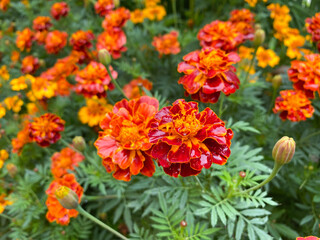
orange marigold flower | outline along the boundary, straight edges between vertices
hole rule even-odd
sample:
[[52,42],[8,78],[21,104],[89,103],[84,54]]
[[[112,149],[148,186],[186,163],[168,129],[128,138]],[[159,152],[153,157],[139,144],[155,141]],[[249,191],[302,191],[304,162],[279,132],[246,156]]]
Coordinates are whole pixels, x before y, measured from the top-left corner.
[[198,33],[197,37],[200,41],[200,45],[203,47],[211,47],[218,48],[229,52],[235,50],[238,45],[244,41],[244,35],[238,31],[232,23],[228,21],[226,22],[216,20],[204,26]]
[[100,15],[100,16],[104,16],[110,12],[115,6],[114,4],[114,0],[98,0],[95,5],[95,9],[96,13]]
[[12,110],[12,111],[17,113],[18,111],[19,113],[23,104],[23,102],[18,96],[14,96],[12,97],[8,97],[4,99],[4,102],[8,110]]
[[143,14],[145,18],[147,18],[152,21],[155,20],[159,21],[163,19],[166,15],[166,11],[164,7],[160,5],[156,5],[158,6],[148,7],[144,9],[143,10]]
[[97,44],[96,46],[98,51],[102,49],[107,49],[114,59],[117,59],[121,57],[121,52],[123,52],[127,50],[128,49],[124,46],[126,43],[126,37],[125,33],[121,30],[112,28],[105,31],[98,36],[97,40]]
[[62,177],[54,180],[53,180],[46,191],[46,193],[48,196],[46,203],[48,210],[46,217],[49,222],[54,222],[55,220],[57,224],[64,225],[68,225],[70,221],[70,218],[77,217],[78,213],[78,211],[74,209],[67,209],[65,208],[61,205],[56,197],[55,193],[58,188],[62,186],[65,186],[69,188],[75,192],[79,198],[79,203],[81,202],[81,198],[83,194],[83,189],[80,185],[76,180],[75,176],[72,174],[67,174]]
[[61,59],[58,59],[54,66],[41,74],[41,76],[48,79],[49,80],[53,81],[57,81],[61,78],[66,78],[71,75],[75,74],[78,70],[78,66],[75,64],[79,61],[78,56],[71,55]]
[[49,29],[52,25],[50,17],[44,16],[40,16],[36,17],[33,21],[33,29],[36,31],[45,31],[49,30]]
[[244,1],[248,3],[250,7],[255,7],[258,1],[259,0],[246,0]]
[[45,47],[46,51],[50,54],[57,54],[60,50],[66,46],[67,42],[67,38],[68,34],[65,32],[61,32],[57,30],[51,32],[49,32],[46,37],[45,42]]
[[35,79],[31,80],[32,84],[31,86],[32,92],[32,93],[36,99],[41,100],[47,98],[47,99],[51,98],[55,96],[55,91],[57,90],[58,86],[56,82],[50,81],[46,78],[42,77],[36,77]]
[[94,34],[90,31],[87,31],[79,30],[71,35],[70,44],[73,48],[75,50],[79,51],[83,51],[93,46],[91,42],[94,38]]
[[[106,97],[106,90],[111,89],[111,91],[114,87],[108,74],[107,70],[103,64],[92,61],[82,70],[78,72],[75,79],[77,82],[75,89],[77,93],[82,94],[86,97],[91,97],[96,96],[99,98]],[[117,79],[118,74],[110,65],[110,70],[114,79]]]
[[50,12],[52,16],[55,20],[59,20],[62,17],[64,17],[68,15],[70,9],[69,8],[68,4],[65,2],[57,2],[52,5],[51,10]]
[[36,141],[37,144],[43,147],[46,147],[57,142],[61,137],[60,132],[64,130],[64,127],[65,121],[56,115],[51,113],[47,113],[37,118],[36,119],[35,117],[33,122],[29,124],[29,135],[31,139],[31,140]]
[[124,26],[128,19],[129,21],[130,17],[130,11],[127,9],[123,7],[121,7],[119,8],[111,11],[106,15],[104,20],[102,23],[102,27],[106,30],[109,28],[120,28]]
[[142,10],[140,9],[135,9],[132,13],[131,11],[130,19],[134,24],[141,23],[143,22],[145,17]]
[[268,10],[272,11],[271,12],[271,13],[270,17],[274,19],[277,18],[281,18],[287,16],[288,16],[288,15],[290,11],[290,9],[285,5],[281,6],[281,5],[277,3],[273,3],[267,6]]
[[319,73],[320,65],[320,54],[310,54],[303,57],[307,60],[305,61],[296,60],[291,62],[291,67],[288,71],[289,79],[294,83],[293,85],[295,89],[304,91],[307,97],[312,99],[315,97],[315,93],[317,90],[320,95],[320,71]]
[[0,169],[3,167],[4,161],[8,159],[9,155],[9,154],[5,149],[1,149],[0,152]]
[[317,13],[311,18],[307,18],[305,21],[307,30],[312,36],[312,41],[315,42],[319,42],[320,40],[320,12],[318,13]]
[[34,34],[30,28],[25,28],[25,29],[20,32],[21,31],[17,31],[16,45],[20,50],[21,51],[25,50],[30,51],[31,46],[34,38]]
[[24,76],[20,76],[19,78],[13,79],[10,81],[11,89],[14,91],[18,91],[23,90],[28,88],[28,81],[30,82],[35,81],[35,78],[31,75],[28,74]]
[[5,12],[7,10],[10,3],[10,0],[0,0],[0,9]]
[[78,115],[80,120],[83,124],[87,124],[91,127],[97,126],[100,122],[102,120],[103,120],[106,114],[107,113],[112,111],[113,106],[109,104],[107,104],[106,100],[103,98],[99,99],[97,98],[94,98],[90,99],[86,99],[86,106],[83,107],[79,110]]
[[145,6],[148,7],[153,7],[157,5],[157,4],[161,2],[161,0],[145,0],[144,3],[145,1]]
[[152,45],[154,46],[159,53],[160,54],[159,56],[160,58],[163,54],[166,55],[173,54],[177,54],[181,51],[180,46],[180,44],[178,40],[178,35],[179,35],[177,31],[171,31],[170,33],[160,36],[156,37],[156,35],[153,39]]
[[17,51],[12,51],[11,56],[11,58],[10,58],[13,63],[15,63],[19,60],[20,56],[20,53]]
[[238,53],[241,60],[246,59],[251,60],[253,58],[253,54],[254,50],[253,48],[249,48],[244,46],[240,46],[238,49]]
[[2,105],[4,104],[0,104],[0,119],[3,118],[6,114],[6,108]]
[[26,56],[22,61],[22,64],[21,69],[22,73],[27,74],[31,74],[35,73],[36,70],[40,67],[39,60],[38,58],[31,56],[33,55],[28,55],[30,56]]
[[11,143],[13,148],[12,151],[13,153],[17,153],[20,154],[24,145],[28,143],[32,142],[32,141],[29,136],[29,122],[26,120],[23,124],[23,129],[17,133],[17,138],[12,139]]
[[150,90],[151,90],[153,85],[152,82],[149,81],[140,77],[139,77],[135,79],[134,79],[127,84],[123,87],[123,90],[126,96],[130,99],[138,98],[146,94],[142,88],[141,89],[142,85],[145,89]]
[[7,67],[8,66],[5,65],[1,66],[0,71],[0,78],[1,78],[6,81],[9,80],[10,76],[8,70],[7,71]]
[[164,171],[169,175],[175,177],[181,176],[185,177],[193,175],[198,175],[201,171],[203,167],[209,169],[213,163],[221,165],[225,164],[230,154],[230,147],[233,134],[232,129],[226,129],[223,121],[219,119],[217,115],[209,108],[199,113],[197,102],[187,102],[183,99],[179,99],[174,102],[172,106],[165,107],[158,112],[151,123],[151,128],[148,135],[151,143],[155,144],[150,151],[152,157],[158,160],[158,164],[163,167]]
[[38,31],[35,33],[35,37],[34,38],[36,42],[40,45],[44,45],[46,40],[47,34],[48,36],[48,31],[44,30],[45,31]]
[[67,147],[58,152],[54,153],[52,157],[51,158],[52,162],[51,167],[51,171],[54,177],[57,178],[61,177],[69,172],[66,170],[74,170],[79,164],[81,162],[84,160],[84,156],[68,147]]
[[263,68],[267,67],[268,65],[272,67],[276,66],[279,63],[280,59],[273,50],[269,49],[264,49],[264,48],[260,46],[257,51],[257,55],[258,65],[259,66]]
[[103,159],[103,164],[107,172],[114,172],[113,177],[119,180],[127,181],[131,181],[131,175],[136,175],[140,173],[146,176],[151,177],[155,171],[155,166],[150,156],[146,154],[146,151],[150,149],[152,145],[149,141],[148,134],[150,126],[150,122],[158,110],[159,104],[156,99],[146,96],[141,96],[143,97],[128,101],[125,99],[115,104],[112,112],[106,114],[105,118],[101,121],[100,126],[104,131],[99,133],[99,138],[96,140],[95,145],[98,151],[98,155]]
[[285,91],[280,91],[280,96],[276,98],[275,105],[274,109],[273,107],[273,112],[276,113],[280,112],[280,117],[283,121],[287,119],[294,122],[299,121],[306,120],[306,118],[311,118],[313,114],[314,110],[309,99],[307,97],[302,91],[288,90],[283,90]]
[[10,205],[14,202],[4,199],[8,196],[4,193],[3,192],[0,196],[0,214],[4,212],[2,211],[4,211],[6,206]]
[[236,91],[239,87],[240,82],[235,73],[235,68],[231,65],[241,60],[235,52],[227,53],[222,50],[213,48],[204,48],[200,52],[199,50],[189,53],[183,57],[184,62],[179,63],[178,68],[178,72],[182,72],[186,75],[179,79],[178,83],[182,84],[188,96],[190,94],[192,98],[204,102],[209,102],[214,103],[218,101],[221,91],[227,96]]
[[237,10],[233,10],[230,14],[231,16],[229,20],[233,24],[237,31],[243,34],[244,40],[253,40],[254,36],[254,26],[255,18],[254,20],[255,14],[253,13],[247,9],[235,9]]

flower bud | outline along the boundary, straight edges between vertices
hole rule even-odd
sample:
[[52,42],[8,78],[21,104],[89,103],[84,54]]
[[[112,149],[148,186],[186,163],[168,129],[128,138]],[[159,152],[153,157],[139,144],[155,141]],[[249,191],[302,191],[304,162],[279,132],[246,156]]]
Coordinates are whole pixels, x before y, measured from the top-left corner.
[[65,186],[61,186],[55,191],[55,195],[57,199],[62,206],[67,209],[75,209],[78,207],[79,203],[78,204],[79,199],[76,193],[69,188]]
[[281,75],[278,74],[274,76],[271,81],[272,83],[273,88],[278,89],[282,83],[282,79]]
[[180,226],[183,228],[187,227],[187,222],[183,220],[180,222]]
[[113,3],[116,9],[117,8],[120,6],[120,0],[113,0]]
[[241,178],[245,178],[246,177],[246,173],[244,171],[240,171],[239,174],[239,175]]
[[73,144],[74,148],[82,152],[86,147],[86,143],[83,137],[81,136],[77,136],[75,137],[74,137],[72,141],[72,146]]
[[16,165],[12,163],[8,163],[6,166],[7,170],[9,174],[12,178],[16,175],[17,171],[17,169]]
[[292,159],[295,152],[295,146],[296,144],[293,138],[290,138],[286,136],[285,136],[281,138],[275,145],[272,152],[272,156],[273,158],[277,163],[282,165],[288,163]]
[[254,25],[254,29],[255,31],[259,29],[263,29],[262,28],[261,24],[258,24],[258,23]]
[[257,29],[255,32],[253,43],[256,47],[261,45],[264,42],[265,38],[265,31],[262,29]]
[[99,62],[106,66],[110,64],[111,62],[111,56],[109,52],[107,52],[109,51],[105,49],[101,49],[100,51],[99,49],[98,56]]

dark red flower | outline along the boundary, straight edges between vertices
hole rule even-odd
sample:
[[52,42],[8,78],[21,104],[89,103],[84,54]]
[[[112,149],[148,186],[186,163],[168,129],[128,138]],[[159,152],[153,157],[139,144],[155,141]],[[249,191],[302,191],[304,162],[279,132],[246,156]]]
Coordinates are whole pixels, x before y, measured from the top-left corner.
[[62,17],[64,17],[68,15],[70,9],[69,8],[68,4],[65,2],[56,2],[58,3],[54,3],[51,8],[51,14],[54,19],[58,20]]

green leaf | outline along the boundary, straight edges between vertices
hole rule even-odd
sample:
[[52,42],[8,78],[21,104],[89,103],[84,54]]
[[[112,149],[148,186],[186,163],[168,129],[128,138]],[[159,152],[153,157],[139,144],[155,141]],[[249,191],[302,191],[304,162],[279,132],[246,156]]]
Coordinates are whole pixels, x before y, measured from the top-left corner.
[[226,218],[225,214],[222,209],[218,206],[217,205],[216,209],[219,217],[223,224],[226,225]]
[[217,223],[217,219],[218,221],[217,217],[217,213],[215,208],[212,208],[211,213],[211,224],[213,228]]
[[240,217],[237,223],[236,232],[236,240],[240,240],[244,230],[245,224],[245,223],[241,217]]
[[240,212],[242,213],[242,214],[246,216],[260,216],[269,215],[270,213],[269,211],[262,209],[247,209]]
[[256,240],[256,236],[253,228],[251,224],[249,224],[247,229],[249,238],[249,240]]

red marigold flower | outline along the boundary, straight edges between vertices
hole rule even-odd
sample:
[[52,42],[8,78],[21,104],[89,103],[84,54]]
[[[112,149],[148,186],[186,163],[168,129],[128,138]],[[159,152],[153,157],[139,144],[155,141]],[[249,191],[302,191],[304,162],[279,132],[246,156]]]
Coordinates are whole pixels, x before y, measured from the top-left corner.
[[126,96],[130,99],[132,99],[140,97],[144,95],[146,95],[143,89],[141,89],[141,85],[142,86],[148,90],[151,90],[153,85],[152,82],[149,81],[140,77],[139,77],[135,79],[134,79],[127,84],[123,87],[123,90]]
[[78,164],[84,160],[84,156],[68,147],[67,147],[58,152],[54,153],[52,157],[51,158],[52,162],[51,167],[51,171],[54,177],[57,178],[61,177],[69,172],[66,171],[69,170],[74,170],[74,168],[78,166]]
[[236,47],[244,41],[244,35],[238,31],[232,23],[228,21],[226,22],[216,20],[204,26],[199,32],[197,36],[200,41],[200,45],[203,47],[212,47],[221,49],[228,52],[233,51],[237,48]]
[[79,51],[83,51],[93,46],[91,42],[94,38],[94,34],[90,31],[87,31],[79,30],[71,35],[70,44],[73,48],[74,50]]
[[70,221],[70,218],[75,217],[77,217],[78,213],[78,211],[74,209],[67,209],[65,208],[61,205],[56,197],[55,193],[58,188],[62,186],[65,186],[69,188],[75,192],[79,198],[79,203],[81,202],[81,198],[83,194],[83,189],[80,185],[76,180],[75,176],[72,174],[67,174],[62,177],[54,180],[53,180],[46,191],[46,193],[48,196],[46,203],[48,210],[46,217],[49,222],[52,222],[57,221],[55,222],[61,225],[68,225]]
[[128,19],[129,21],[130,17],[130,11],[127,9],[123,7],[121,7],[117,9],[109,12],[105,17],[104,21],[102,23],[102,27],[106,30],[110,28],[120,28],[124,26]]
[[253,13],[247,9],[236,9],[231,12],[231,16],[229,20],[235,27],[237,31],[243,34],[244,40],[253,40],[254,36],[254,26],[255,18],[254,20],[255,14]]
[[19,131],[16,138],[12,139],[11,143],[13,148],[12,152],[14,153],[18,153],[20,155],[21,152],[24,145],[28,143],[32,142],[32,141],[29,136],[29,121],[25,121],[23,124],[23,129]]
[[294,122],[299,121],[306,120],[306,118],[311,118],[313,114],[314,110],[309,99],[307,97],[303,91],[287,90],[283,90],[285,91],[280,91],[280,96],[276,98],[275,105],[274,109],[273,107],[273,112],[276,113],[280,112],[280,117],[283,121],[287,119]]
[[79,61],[78,57],[71,55],[61,59],[58,59],[54,66],[50,68],[46,71],[41,74],[41,77],[47,78],[49,80],[53,81],[57,81],[61,78],[66,78],[71,75],[75,74],[78,70],[78,66],[75,64]]
[[239,87],[240,82],[235,73],[235,68],[231,65],[241,60],[235,52],[227,53],[222,50],[213,48],[204,48],[200,51],[194,51],[188,54],[183,57],[184,62],[179,63],[178,68],[178,72],[187,74],[179,79],[178,83],[183,84],[187,95],[191,95],[192,98],[203,102],[209,102],[214,103],[218,101],[221,91],[227,96],[236,91]]
[[39,60],[39,59],[30,55],[31,56],[27,56],[22,60],[22,64],[21,69],[22,73],[27,74],[31,74],[35,73],[36,70],[40,67]]
[[[82,70],[78,72],[75,79],[78,83],[75,87],[77,93],[82,94],[86,97],[91,97],[96,96],[99,98],[106,97],[106,90],[111,89],[111,91],[114,87],[108,74],[107,70],[103,64],[92,61]],[[114,79],[117,79],[118,74],[110,65],[110,70]]]
[[307,97],[312,99],[315,97],[315,93],[317,90],[320,95],[320,71],[319,73],[320,65],[320,54],[310,54],[303,57],[307,60],[305,61],[296,60],[291,62],[291,67],[288,71],[289,79],[294,83],[293,85],[295,89],[304,91]]
[[128,101],[125,99],[115,104],[112,112],[107,113],[104,119],[100,122],[100,126],[104,131],[99,133],[99,138],[96,140],[95,145],[98,151],[98,155],[103,159],[103,164],[107,172],[114,172],[113,177],[119,180],[127,181],[131,181],[131,175],[136,175],[140,173],[146,176],[151,177],[155,171],[155,166],[150,156],[146,154],[146,151],[150,149],[152,145],[149,141],[148,134],[150,126],[150,122],[158,110],[159,104],[156,99],[146,96],[141,96],[143,97]]
[[159,56],[160,58],[163,54],[166,55],[173,54],[177,54],[181,51],[180,47],[180,43],[178,41],[178,32],[176,31],[171,31],[170,33],[160,36],[156,37],[156,35],[153,39],[152,45],[154,46],[159,53],[160,54]]
[[46,35],[45,46],[46,51],[50,54],[57,54],[62,48],[66,46],[67,42],[67,38],[68,34],[65,32],[61,32],[57,30],[50,32]]
[[34,34],[31,29],[27,28],[26,28],[21,31],[22,32],[18,31],[17,32],[16,45],[20,50],[21,51],[25,50],[30,51],[31,46],[34,38]]
[[316,13],[312,18],[308,18],[305,20],[306,24],[305,23],[308,32],[312,35],[312,41],[315,42],[319,42],[320,40],[320,12],[318,13]]
[[201,171],[203,167],[209,169],[213,163],[221,165],[225,164],[230,154],[230,147],[233,134],[232,129],[226,129],[223,121],[219,119],[217,115],[209,108],[199,113],[197,102],[187,102],[183,99],[179,99],[174,102],[172,106],[165,107],[158,112],[151,123],[151,127],[148,135],[151,143],[155,144],[149,152],[153,158],[158,159],[158,164],[162,166],[165,172],[169,175],[175,177],[179,175],[185,177],[193,175],[198,175]]
[[102,49],[107,49],[114,59],[117,59],[121,57],[121,52],[123,52],[127,50],[128,49],[124,46],[126,43],[126,37],[125,33],[121,30],[112,28],[105,31],[98,36],[97,40],[97,44],[96,46],[98,51]]
[[9,3],[10,5],[10,0],[0,0],[0,9],[5,12],[8,8]]
[[70,9],[69,8],[68,4],[65,2],[56,2],[58,3],[54,3],[51,8],[51,14],[54,19],[58,20],[62,17],[64,17],[68,15]]
[[45,31],[49,30],[49,29],[52,25],[50,17],[44,16],[40,16],[36,17],[33,21],[33,29],[36,31]]
[[104,16],[108,13],[115,7],[114,2],[114,0],[98,0],[95,5],[95,9],[96,13],[102,16]]
[[31,139],[31,140],[36,141],[37,144],[43,147],[46,147],[57,142],[61,137],[60,132],[64,130],[64,127],[65,121],[56,115],[51,113],[47,113],[37,118],[36,119],[35,117],[33,122],[29,124],[29,135]]

